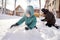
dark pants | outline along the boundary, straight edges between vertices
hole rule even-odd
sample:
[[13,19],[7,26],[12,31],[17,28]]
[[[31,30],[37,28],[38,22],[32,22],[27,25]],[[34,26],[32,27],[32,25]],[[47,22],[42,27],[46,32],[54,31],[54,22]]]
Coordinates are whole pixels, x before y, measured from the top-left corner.
[[46,26],[50,27],[54,26],[55,28],[59,29],[59,26],[54,25],[56,24],[51,24],[47,23]]
[[46,23],[46,26],[51,27],[55,25],[53,24]]

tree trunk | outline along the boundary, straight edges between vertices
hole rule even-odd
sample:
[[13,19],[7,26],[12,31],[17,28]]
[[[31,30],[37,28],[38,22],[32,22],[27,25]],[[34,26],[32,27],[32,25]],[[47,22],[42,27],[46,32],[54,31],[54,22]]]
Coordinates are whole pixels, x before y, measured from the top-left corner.
[[8,0],[5,0],[4,9],[4,13],[6,13],[6,1]]
[[3,0],[2,1],[2,15],[3,13]]
[[41,13],[41,0],[39,0],[40,10]]
[[[14,9],[16,8],[16,1],[18,0],[15,0],[14,5]],[[14,10],[14,16],[15,14],[16,16],[16,10]]]
[[41,0],[39,0],[40,12],[38,13],[41,13]]

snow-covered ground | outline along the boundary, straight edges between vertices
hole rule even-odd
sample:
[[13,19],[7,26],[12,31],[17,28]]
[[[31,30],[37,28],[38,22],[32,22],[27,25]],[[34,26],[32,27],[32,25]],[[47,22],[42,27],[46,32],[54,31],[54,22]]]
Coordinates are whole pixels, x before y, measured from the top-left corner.
[[[37,18],[37,25],[38,29],[35,29],[27,31],[24,30],[24,26],[25,28],[26,26],[24,23],[21,25],[11,29],[9,29],[11,25],[17,22],[21,17],[13,16],[4,15],[0,15],[0,40],[60,40],[60,29],[56,29],[55,27],[48,28],[50,27],[45,26],[45,23],[47,22],[43,22],[39,21],[42,19],[40,18],[41,19]],[[57,21],[56,24],[60,25],[60,19],[56,18]]]

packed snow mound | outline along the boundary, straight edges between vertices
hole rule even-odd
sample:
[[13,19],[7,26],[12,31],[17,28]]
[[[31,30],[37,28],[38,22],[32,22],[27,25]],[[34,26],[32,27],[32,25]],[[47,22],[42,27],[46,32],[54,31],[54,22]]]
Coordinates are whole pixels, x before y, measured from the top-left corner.
[[12,33],[12,31],[10,34],[10,32],[5,35],[2,40],[43,40],[43,39],[40,35],[40,33],[36,30],[35,29],[33,30],[26,31],[22,29],[21,29],[17,31]]
[[[35,29],[35,28],[31,30],[26,31],[25,28],[26,26],[24,22],[22,25],[15,27],[11,29],[9,29],[11,25],[17,22],[21,17],[17,17],[13,16],[14,17],[6,16],[0,16],[1,20],[0,21],[0,40],[60,40],[59,36],[60,38],[60,29],[57,29],[54,27],[49,28],[48,26],[45,26],[46,22],[42,22],[40,21],[42,17],[41,18],[37,18],[37,25],[35,25],[39,28],[37,29]],[[60,19],[55,19],[57,20],[56,24],[60,25],[59,22],[60,24]],[[1,18],[2,17],[4,18]],[[11,19],[8,19],[9,18]]]

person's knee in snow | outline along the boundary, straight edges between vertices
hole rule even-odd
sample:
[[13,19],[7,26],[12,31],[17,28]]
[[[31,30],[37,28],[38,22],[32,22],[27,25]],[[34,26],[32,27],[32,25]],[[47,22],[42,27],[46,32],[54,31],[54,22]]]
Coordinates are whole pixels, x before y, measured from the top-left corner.
[[52,27],[54,25],[52,24],[46,23],[45,25],[49,27]]
[[27,27],[25,27],[25,30],[29,30],[29,28]]

